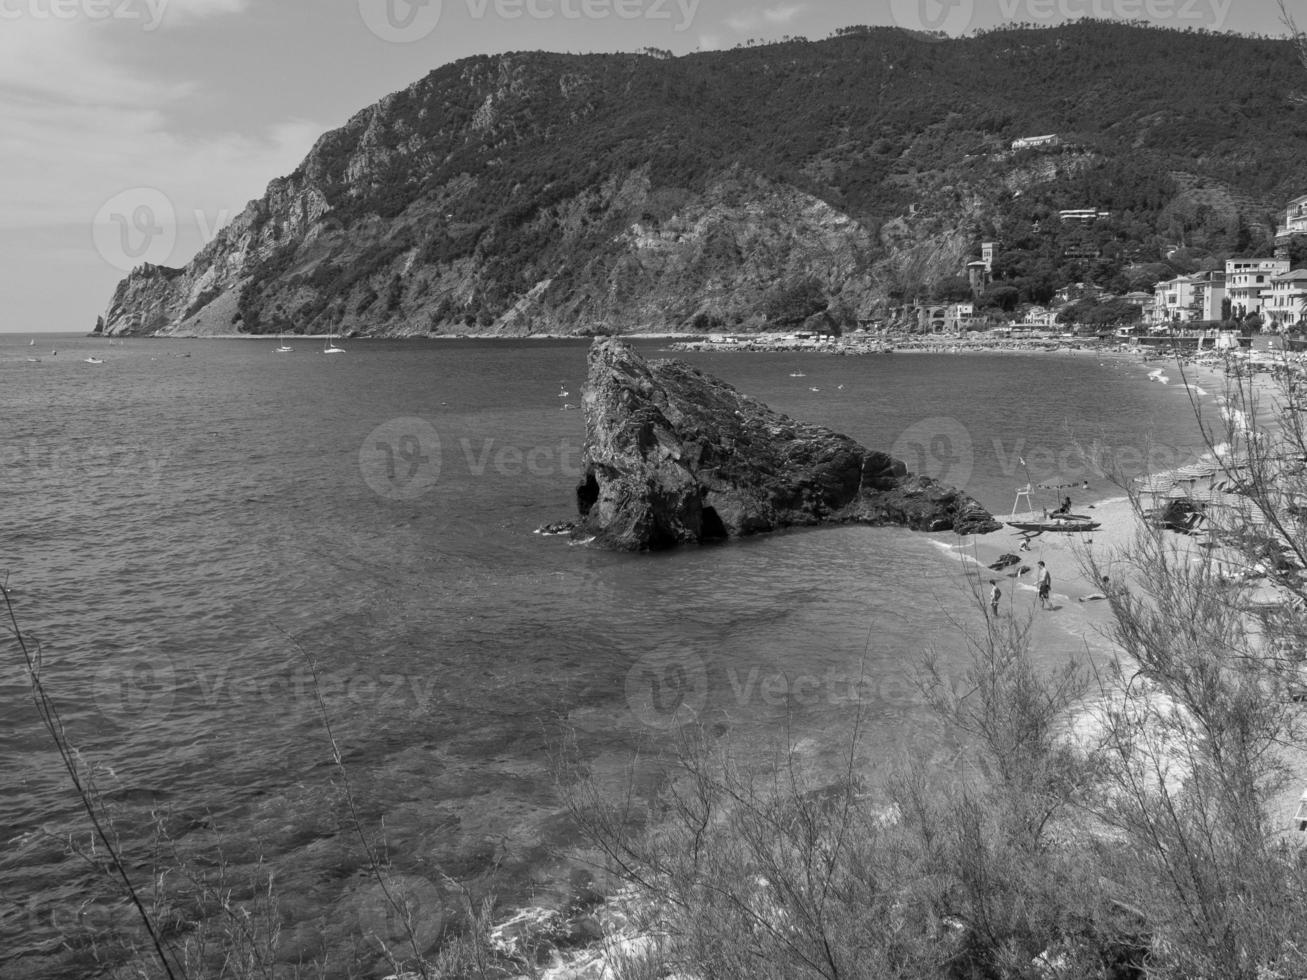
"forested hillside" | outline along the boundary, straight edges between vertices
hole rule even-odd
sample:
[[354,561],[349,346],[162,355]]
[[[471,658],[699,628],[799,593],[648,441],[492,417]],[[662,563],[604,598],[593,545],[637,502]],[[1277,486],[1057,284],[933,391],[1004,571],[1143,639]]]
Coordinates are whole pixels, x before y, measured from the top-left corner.
[[[183,271],[146,267],[123,280],[102,322],[105,331],[452,333],[587,333],[644,329],[754,328],[795,322],[824,309],[846,324],[911,298],[956,295],[982,240],[1001,240],[992,303],[1045,302],[1060,284],[1083,279],[1126,290],[1228,255],[1269,252],[1277,209],[1307,189],[1307,107],[1292,100],[1305,83],[1290,42],[1083,21],[1056,29],[1014,28],[954,41],[893,30],[852,28],[822,42],[798,41],[672,58],[656,53],[576,56],[544,53],[475,57],[444,66],[324,136],[294,173],[274,182]],[[1058,210],[1097,207],[1111,216],[1089,224],[1063,223]],[[1055,144],[1013,151],[1014,139],[1056,133]]]

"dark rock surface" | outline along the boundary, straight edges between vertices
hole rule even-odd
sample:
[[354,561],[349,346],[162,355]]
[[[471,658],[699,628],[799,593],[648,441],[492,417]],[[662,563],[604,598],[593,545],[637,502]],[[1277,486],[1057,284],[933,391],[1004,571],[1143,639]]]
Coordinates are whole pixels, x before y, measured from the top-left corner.
[[586,428],[582,479],[577,491],[581,522],[576,533],[607,547],[623,550],[658,550],[686,543],[701,543],[796,526],[852,522],[967,534],[996,531],[1001,525],[973,499],[930,478],[910,475],[902,462],[823,427],[797,422],[678,360],[647,361],[621,340],[598,340],[591,349],[584,401]]

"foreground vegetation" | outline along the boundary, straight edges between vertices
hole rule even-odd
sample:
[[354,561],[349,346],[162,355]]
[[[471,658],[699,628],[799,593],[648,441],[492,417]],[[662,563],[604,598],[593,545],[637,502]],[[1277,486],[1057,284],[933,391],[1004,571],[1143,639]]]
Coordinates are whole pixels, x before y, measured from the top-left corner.
[[[629,831],[637,815],[583,788],[573,798],[573,809],[620,876],[645,899],[665,973],[696,977],[953,978],[1287,978],[1307,975],[1307,860],[1284,803],[1303,785],[1302,727],[1307,626],[1307,445],[1301,420],[1307,388],[1288,377],[1273,396],[1259,396],[1248,382],[1230,393],[1235,405],[1286,421],[1274,431],[1230,428],[1209,433],[1241,502],[1211,514],[1213,548],[1196,548],[1146,521],[1132,550],[1111,560],[1114,582],[1126,563],[1147,589],[1116,587],[1108,593],[1120,655],[1105,676],[1074,662],[1050,673],[1034,666],[1028,621],[992,617],[969,637],[970,663],[960,686],[926,663],[920,683],[964,750],[966,764],[941,774],[914,766],[882,788],[862,785],[852,758],[840,783],[813,785],[793,758],[762,780],[741,771],[724,751],[690,739],[680,754],[681,778],[664,802],[673,819],[646,834]],[[1087,559],[1085,571],[1097,580],[1104,568]],[[657,976],[645,966],[621,976]]]

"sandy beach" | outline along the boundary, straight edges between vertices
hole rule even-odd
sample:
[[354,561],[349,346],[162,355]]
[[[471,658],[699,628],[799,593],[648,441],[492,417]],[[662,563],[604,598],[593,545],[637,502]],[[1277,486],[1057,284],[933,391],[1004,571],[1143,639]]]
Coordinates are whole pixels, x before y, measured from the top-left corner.
[[[995,580],[1004,594],[1001,606],[1004,615],[1033,615],[1039,617],[1032,639],[1037,645],[1050,625],[1084,639],[1091,659],[1122,654],[1121,648],[1111,641],[1113,618],[1109,603],[1091,597],[1102,595],[1102,586],[1093,576],[1091,564],[1109,576],[1111,587],[1128,589],[1134,595],[1148,595],[1148,585],[1129,558],[1145,534],[1160,533],[1163,546],[1172,552],[1176,562],[1215,560],[1233,576],[1244,572],[1238,556],[1202,533],[1188,534],[1147,529],[1140,514],[1187,492],[1208,493],[1226,475],[1218,471],[1214,476],[1194,479],[1192,474],[1165,472],[1147,475],[1157,488],[1174,481],[1176,489],[1158,493],[1138,492],[1142,479],[1129,488],[1141,498],[1138,508],[1123,487],[1114,487],[1115,495],[1089,502],[1074,501],[1072,510],[1100,525],[1092,531],[1068,533],[1044,532],[1028,538],[1028,551],[1021,548],[1027,538],[1018,530],[1007,526],[987,535],[956,538],[949,548],[978,575],[984,593]],[[1204,425],[1220,436],[1226,421],[1221,414],[1229,388],[1224,373],[1202,364],[1177,365],[1173,359],[1163,370],[1164,383],[1189,385]],[[1307,779],[1307,752],[1285,747],[1283,760],[1294,776],[1272,805],[1276,830],[1293,840],[1302,839],[1294,819]],[[1273,426],[1277,384],[1267,376],[1255,376],[1251,383],[1257,399],[1256,426]],[[1289,594],[1265,581],[1254,567],[1252,588],[1245,598],[1252,604],[1287,602]],[[1088,702],[1070,726],[1081,736],[1098,729],[1101,711],[1114,694]],[[1035,579],[1039,561],[1045,562],[1052,576],[1052,609],[1041,610],[1036,599]],[[1045,502],[1064,491],[1052,488],[1043,492]],[[1220,522],[1220,508],[1208,507],[1212,520]],[[1019,519],[1024,515],[995,514],[1000,521]],[[1065,492],[1084,501],[1086,495],[1069,488]],[[1017,562],[994,570],[989,566],[1013,561]]]

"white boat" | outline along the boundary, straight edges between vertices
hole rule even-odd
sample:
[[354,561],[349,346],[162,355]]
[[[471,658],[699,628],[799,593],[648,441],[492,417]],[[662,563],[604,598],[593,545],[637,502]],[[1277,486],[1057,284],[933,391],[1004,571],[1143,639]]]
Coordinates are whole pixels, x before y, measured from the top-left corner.
[[293,352],[294,348],[286,345],[281,334],[278,335],[279,345],[273,352],[280,353],[286,353]]
[[31,346],[35,346],[35,339],[30,337],[29,342],[29,347]]
[[333,339],[333,335],[329,334],[322,353],[327,354],[334,354],[345,353],[344,349],[334,345]]
[[84,363],[95,364],[100,364],[104,363],[102,359],[97,358],[93,356],[90,356],[84,359]]

